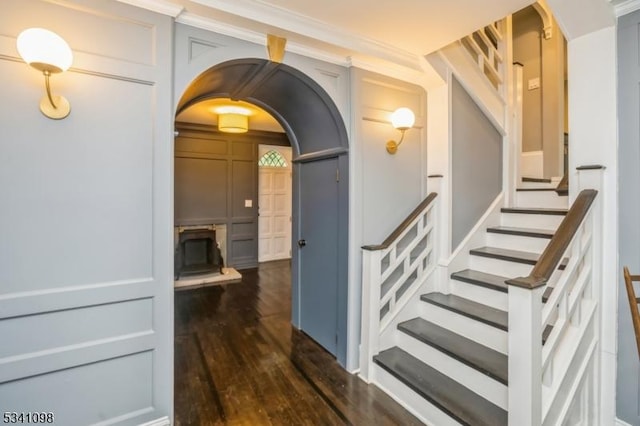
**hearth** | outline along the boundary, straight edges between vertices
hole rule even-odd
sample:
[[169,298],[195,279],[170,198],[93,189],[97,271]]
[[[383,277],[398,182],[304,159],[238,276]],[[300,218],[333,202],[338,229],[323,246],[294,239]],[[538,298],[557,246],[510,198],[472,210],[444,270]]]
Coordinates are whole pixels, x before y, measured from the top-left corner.
[[184,275],[207,274],[213,272],[222,272],[224,262],[216,240],[215,226],[199,229],[179,229],[178,245],[176,249],[175,268],[175,278],[178,279]]

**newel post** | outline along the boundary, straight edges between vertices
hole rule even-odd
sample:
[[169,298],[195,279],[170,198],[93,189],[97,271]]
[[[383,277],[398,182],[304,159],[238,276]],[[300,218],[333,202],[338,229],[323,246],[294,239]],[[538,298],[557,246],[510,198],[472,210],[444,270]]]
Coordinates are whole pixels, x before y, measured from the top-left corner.
[[542,417],[542,297],[544,289],[544,282],[531,280],[530,278],[516,278],[505,282],[509,285],[508,299],[509,305],[508,323],[509,328],[508,349],[508,425],[529,426],[541,426]]
[[446,265],[446,260],[450,254],[450,239],[449,225],[450,209],[448,209],[448,202],[449,198],[446,193],[444,178],[443,174],[434,174],[428,176],[429,192],[436,192],[438,196],[437,204],[433,208],[432,212],[435,213],[434,227],[435,235],[434,252],[436,261],[435,284],[435,290],[447,294],[450,292],[448,288],[449,286],[448,267]]
[[604,201],[604,181],[605,167],[600,165],[577,166],[579,190],[592,189],[599,191],[592,205],[591,219],[592,233],[591,265],[592,269],[592,297],[597,301],[598,309],[596,320],[598,324],[599,340],[599,348],[597,369],[595,373],[599,379],[594,381],[594,392],[600,408],[596,413],[599,417],[592,420],[594,424],[610,424],[612,416],[615,417],[614,409],[606,410],[610,405],[610,396],[615,389],[617,334],[617,292],[611,281],[604,279],[604,247],[606,243],[603,239],[605,221],[603,217]]
[[380,296],[381,274],[381,260],[382,250],[371,250],[363,249],[362,256],[363,263],[362,282],[361,336],[360,359],[360,376],[367,382],[373,381],[373,356],[379,352],[380,316]]

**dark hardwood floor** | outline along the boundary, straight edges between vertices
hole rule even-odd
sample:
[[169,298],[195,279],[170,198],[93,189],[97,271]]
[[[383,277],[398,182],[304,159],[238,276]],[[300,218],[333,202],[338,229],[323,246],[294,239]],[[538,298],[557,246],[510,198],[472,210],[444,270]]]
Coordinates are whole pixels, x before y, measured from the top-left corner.
[[421,425],[419,421],[379,389],[366,383],[342,369],[331,355],[303,333],[293,328],[290,323],[291,296],[290,291],[290,265],[288,260],[261,264],[259,269],[243,270],[243,282],[175,292],[175,425]]

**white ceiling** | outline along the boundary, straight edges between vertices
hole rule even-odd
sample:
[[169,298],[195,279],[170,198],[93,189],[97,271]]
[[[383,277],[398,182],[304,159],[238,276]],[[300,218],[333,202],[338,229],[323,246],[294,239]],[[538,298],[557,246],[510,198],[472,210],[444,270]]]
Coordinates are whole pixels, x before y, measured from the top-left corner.
[[355,39],[405,51],[410,54],[423,55],[430,53],[474,31],[491,22],[502,18],[532,3],[532,0],[399,0],[392,1],[352,0],[326,0],[322,1],[300,0],[193,0],[193,2],[268,25],[273,25],[287,31],[320,39],[335,40],[329,33],[335,33],[348,39],[341,42],[348,46]]

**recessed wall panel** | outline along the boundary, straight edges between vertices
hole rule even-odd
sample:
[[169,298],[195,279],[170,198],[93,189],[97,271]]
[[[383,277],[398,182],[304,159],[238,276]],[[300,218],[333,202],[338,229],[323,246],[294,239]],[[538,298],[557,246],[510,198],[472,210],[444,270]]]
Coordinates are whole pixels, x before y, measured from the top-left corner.
[[[0,336],[11,344],[0,345],[0,359],[17,355],[68,347],[74,345],[146,331],[152,331],[153,327],[152,308],[152,298],[137,300],[44,313],[0,320]],[[46,332],[40,333],[32,332],[41,328],[46,324]]]
[[144,410],[151,411],[153,406],[153,351],[148,351],[99,362],[6,383],[0,386],[0,412],[52,412],[55,417],[55,424],[72,426],[89,425]]
[[[22,62],[0,61],[0,75],[5,76],[3,95],[6,99],[17,99],[11,106],[0,110],[4,133],[0,141],[0,182],[0,196],[3,206],[0,234],[3,241],[0,251],[0,294],[133,279],[152,276],[153,172],[153,87],[79,73],[65,73],[56,78],[56,88],[73,102],[72,113],[67,119],[53,124],[38,111],[37,102],[41,94],[40,81],[26,71]],[[20,127],[9,124],[24,122]]]
[[181,224],[188,219],[192,221],[201,219],[202,223],[207,223],[208,218],[227,217],[227,207],[226,203],[228,183],[227,161],[222,160],[187,158],[175,158],[175,218],[176,224]]

